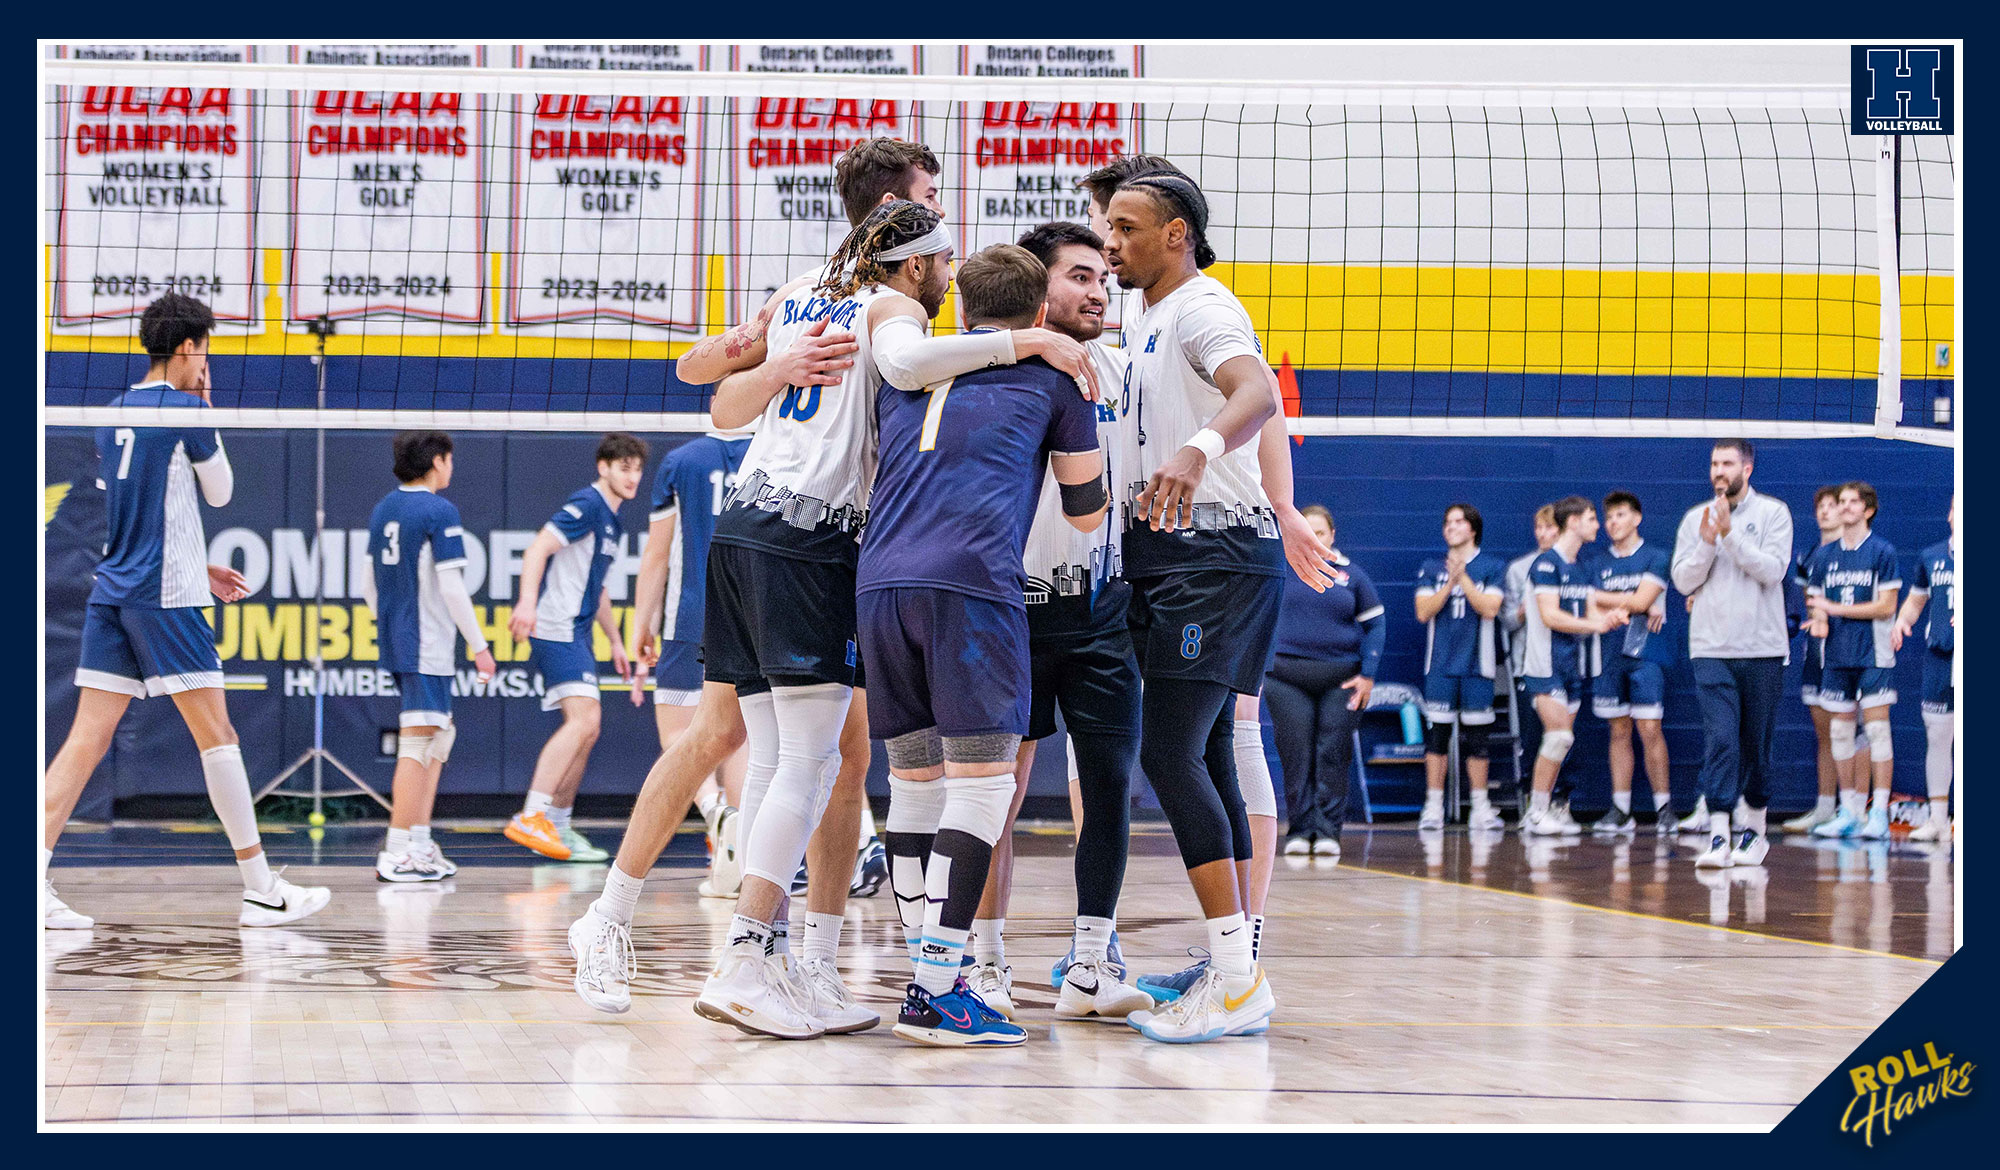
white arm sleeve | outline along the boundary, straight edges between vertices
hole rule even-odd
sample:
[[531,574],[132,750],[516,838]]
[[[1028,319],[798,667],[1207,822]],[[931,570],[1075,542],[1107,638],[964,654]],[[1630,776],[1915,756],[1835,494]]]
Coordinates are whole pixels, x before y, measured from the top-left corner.
[[460,566],[437,569],[439,594],[447,610],[472,653],[476,654],[488,648],[488,644],[479,625]]
[[221,507],[228,504],[233,495],[233,472],[225,450],[218,444],[215,453],[207,459],[191,465],[205,500],[211,507]]
[[876,363],[887,382],[904,390],[915,391],[948,378],[989,367],[1012,364],[1017,360],[1011,331],[960,334],[946,337],[929,337],[916,318],[898,315],[877,326],[870,336]]
[[371,611],[379,618],[378,598],[374,576],[374,563],[372,555],[364,557],[358,581],[358,592]]

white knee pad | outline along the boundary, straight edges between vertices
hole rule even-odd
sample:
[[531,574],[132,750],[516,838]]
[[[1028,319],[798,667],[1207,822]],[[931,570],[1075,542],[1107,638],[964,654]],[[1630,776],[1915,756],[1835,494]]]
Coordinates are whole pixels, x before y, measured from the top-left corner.
[[747,758],[745,776],[740,798],[737,826],[739,843],[747,843],[749,830],[754,825],[755,815],[769,789],[771,778],[777,768],[778,750],[778,732],[772,694],[767,691],[739,697],[739,704],[746,728]]
[[795,873],[810,836],[828,802],[841,762],[839,747],[852,689],[841,684],[818,684],[813,686],[780,688],[771,692],[772,708],[777,735],[776,765],[761,803],[745,823],[744,872],[786,889]]
[[1538,751],[1539,758],[1550,760],[1559,766],[1565,759],[1574,742],[1574,733],[1567,730],[1544,730]]
[[1885,727],[1880,729],[1869,737],[1869,749],[1871,759],[1879,762],[1893,760],[1893,739]]
[[1925,712],[1923,716],[1926,730],[1927,742],[1925,769],[1928,796],[1934,799],[1944,799],[1949,793],[1954,771],[1953,751],[1955,734],[1954,715],[1947,713]]
[[887,833],[930,835],[938,830],[945,806],[947,790],[944,780],[914,781],[891,776],[889,782],[891,797],[888,813],[883,828]]
[[1836,717],[1829,724],[1828,733],[1830,754],[1837,761],[1851,760],[1856,755],[1856,722],[1851,718],[1842,718]]
[[1261,723],[1257,720],[1234,720],[1233,725],[1233,751],[1239,786],[1247,815],[1276,818],[1277,809],[1273,782],[1261,735]]
[[407,732],[403,732],[398,735],[397,746],[397,758],[415,761],[421,766],[427,764],[435,735],[414,735]]
[[428,761],[433,764],[443,764],[448,760],[456,738],[456,730],[455,723],[447,723],[436,731],[431,738]]
[[950,777],[930,783],[944,785],[946,795],[939,831],[950,829],[966,833],[990,844],[998,840],[1004,831],[1015,788],[1015,780],[1011,772],[995,775],[971,777]]

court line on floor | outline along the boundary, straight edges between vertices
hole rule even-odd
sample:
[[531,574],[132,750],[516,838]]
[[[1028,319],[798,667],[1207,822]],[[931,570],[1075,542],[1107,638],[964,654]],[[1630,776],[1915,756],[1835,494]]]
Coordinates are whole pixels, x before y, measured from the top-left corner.
[[1361,866],[1343,866],[1351,872],[1413,881],[1457,889],[1495,894],[1649,921],[1690,927],[1763,940],[1794,943],[1872,957],[1898,959],[1940,967],[1944,960],[1874,950],[1713,924],[1618,908],[1599,906],[1541,894],[1466,883]]
[[[1839,1024],[1718,1023],[1557,1022],[1503,1021],[1344,1021],[1298,1022],[1273,1020],[1273,1028],[1476,1028],[1673,1030],[1840,1031],[1844,1030],[1873,1031],[1871,1026]],[[488,1026],[593,1025],[612,1022],[603,1020],[490,1018],[384,1019],[343,1018],[242,1020],[178,1017],[150,1020],[45,1021],[47,1028],[251,1026],[408,1025],[481,1025]],[[1045,1023],[1116,1034],[1101,1021],[1055,1019]],[[693,1020],[633,1020],[632,1023],[674,1027],[707,1027]]]
[[554,1089],[660,1089],[695,1088],[756,1089],[879,1089],[1035,1091],[1062,1090],[1091,1090],[1119,1092],[1280,1093],[1320,1096],[1459,1098],[1489,1100],[1590,1102],[1616,1104],[1673,1104],[1793,1109],[1798,1102],[1787,1102],[1436,1090],[1213,1086],[1144,1084],[1058,1083],[928,1082],[924,1083],[847,1081],[833,1087],[819,1081],[724,1080],[712,1077],[699,1080],[539,1081],[517,1080],[370,1080],[364,1081],[280,1080],[175,1082],[101,1082],[62,1087],[75,1089],[122,1088],[257,1088],[454,1087]]

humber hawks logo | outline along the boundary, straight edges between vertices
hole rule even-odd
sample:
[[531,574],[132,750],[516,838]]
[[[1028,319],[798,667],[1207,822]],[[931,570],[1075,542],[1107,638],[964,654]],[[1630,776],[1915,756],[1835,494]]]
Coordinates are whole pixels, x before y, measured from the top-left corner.
[[1909,134],[1948,135],[1955,132],[1955,45],[1893,46],[1857,45],[1851,47],[1851,134]]
[[1893,1124],[1946,1099],[1969,1096],[1973,1063],[1955,1060],[1953,1053],[1939,1054],[1934,1043],[1925,1043],[1920,1056],[1914,1049],[1846,1069],[1856,1093],[1841,1117],[1841,1132],[1860,1135],[1871,1149],[1878,1121],[1884,1137],[1892,1131]]

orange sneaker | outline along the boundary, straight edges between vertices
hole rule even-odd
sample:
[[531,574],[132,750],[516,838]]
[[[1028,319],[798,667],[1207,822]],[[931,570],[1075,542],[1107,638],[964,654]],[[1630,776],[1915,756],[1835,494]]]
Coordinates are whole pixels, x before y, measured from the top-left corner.
[[552,860],[565,861],[571,857],[571,849],[563,841],[561,835],[543,812],[516,814],[505,828],[504,835],[510,840]]

